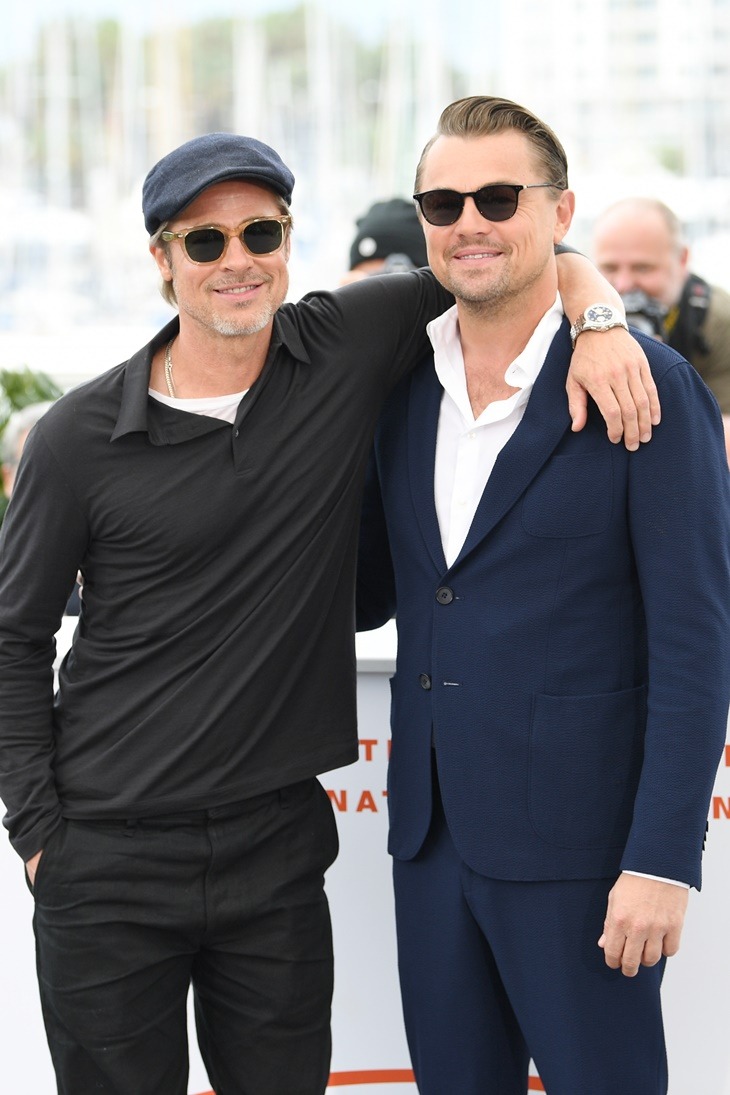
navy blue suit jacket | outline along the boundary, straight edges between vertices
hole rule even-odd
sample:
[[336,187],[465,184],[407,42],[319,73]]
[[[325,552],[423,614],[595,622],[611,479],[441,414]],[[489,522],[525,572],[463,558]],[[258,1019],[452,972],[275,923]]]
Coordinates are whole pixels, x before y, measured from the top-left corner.
[[392,683],[392,752],[389,772],[390,850],[396,858],[413,858],[424,842],[431,815],[431,757],[435,751],[444,806],[453,840],[466,864],[485,876],[517,880],[601,878],[629,869],[700,885],[702,848],[713,781],[725,738],[730,684],[730,499],[728,470],[717,403],[691,366],[669,348],[639,335],[659,389],[664,417],[651,442],[633,454],[609,442],[601,416],[593,406],[585,430],[571,433],[564,385],[571,353],[566,322],[552,344],[519,427],[498,457],[462,551],[451,568],[444,560],[434,501],[434,453],[442,389],[429,359],[394,390],[378,426],[364,508],[358,596],[358,627],[374,628],[396,613],[398,632],[397,668]]

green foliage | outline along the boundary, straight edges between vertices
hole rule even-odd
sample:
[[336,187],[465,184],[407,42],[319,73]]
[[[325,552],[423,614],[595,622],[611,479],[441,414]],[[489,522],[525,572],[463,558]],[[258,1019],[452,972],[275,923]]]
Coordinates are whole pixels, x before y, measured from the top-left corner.
[[[62,393],[62,389],[45,373],[31,370],[27,368],[18,371],[0,370],[0,440],[10,416],[13,412],[31,404],[56,400]],[[8,501],[0,490],[0,523]]]
[[64,392],[46,373],[31,370],[27,367],[19,371],[7,370],[0,370],[0,438],[10,415],[14,411],[35,403],[55,400]]

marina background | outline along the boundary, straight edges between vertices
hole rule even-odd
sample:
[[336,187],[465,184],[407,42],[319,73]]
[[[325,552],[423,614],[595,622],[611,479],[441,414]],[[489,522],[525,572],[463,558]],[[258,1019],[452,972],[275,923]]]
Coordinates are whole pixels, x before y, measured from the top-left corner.
[[565,0],[556,10],[540,0],[486,0],[477,7],[463,0],[368,0],[368,5],[264,0],[243,5],[231,0],[31,0],[18,6],[4,0],[0,57],[0,368],[43,368],[67,386],[122,361],[171,315],[159,294],[140,211],[141,184],[148,168],[171,148],[196,134],[217,129],[247,132],[277,147],[296,176],[291,300],[310,289],[335,286],[345,266],[356,217],[376,199],[411,195],[414,165],[444,105],[463,94],[484,93],[508,96],[532,108],[554,127],[566,146],[579,202],[569,242],[590,254],[590,226],[595,215],[612,200],[630,194],[651,194],[668,202],[686,225],[696,272],[730,289],[730,0]]

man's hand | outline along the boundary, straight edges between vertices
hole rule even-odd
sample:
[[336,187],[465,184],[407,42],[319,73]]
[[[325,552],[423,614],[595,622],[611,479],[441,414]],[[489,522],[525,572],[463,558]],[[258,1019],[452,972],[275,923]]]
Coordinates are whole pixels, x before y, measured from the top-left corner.
[[620,968],[625,976],[632,977],[636,975],[640,965],[654,966],[661,957],[674,955],[678,949],[688,901],[688,890],[681,886],[622,873],[609,895],[608,908],[603,932],[597,944],[604,950],[606,964],[613,969]]
[[640,443],[651,440],[652,426],[660,423],[660,406],[657,392],[646,357],[637,341],[623,328],[618,327],[603,332],[583,331],[577,339],[566,384],[574,433],[581,430],[587,422],[587,394],[593,398],[606,422],[609,440],[617,444],[623,437],[627,450],[636,451]]
[[41,850],[25,863],[27,873],[31,886],[34,886],[36,874],[39,862],[43,852]]

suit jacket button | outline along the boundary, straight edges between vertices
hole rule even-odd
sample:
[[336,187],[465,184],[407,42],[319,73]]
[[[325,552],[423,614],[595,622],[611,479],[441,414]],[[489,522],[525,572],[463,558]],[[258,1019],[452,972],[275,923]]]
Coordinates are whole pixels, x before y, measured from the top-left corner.
[[454,592],[448,587],[440,587],[436,593],[436,598],[439,603],[443,605],[449,605],[454,599]]
[[419,675],[419,682],[422,689],[427,690],[431,690],[432,684],[430,676],[427,674],[423,673]]

